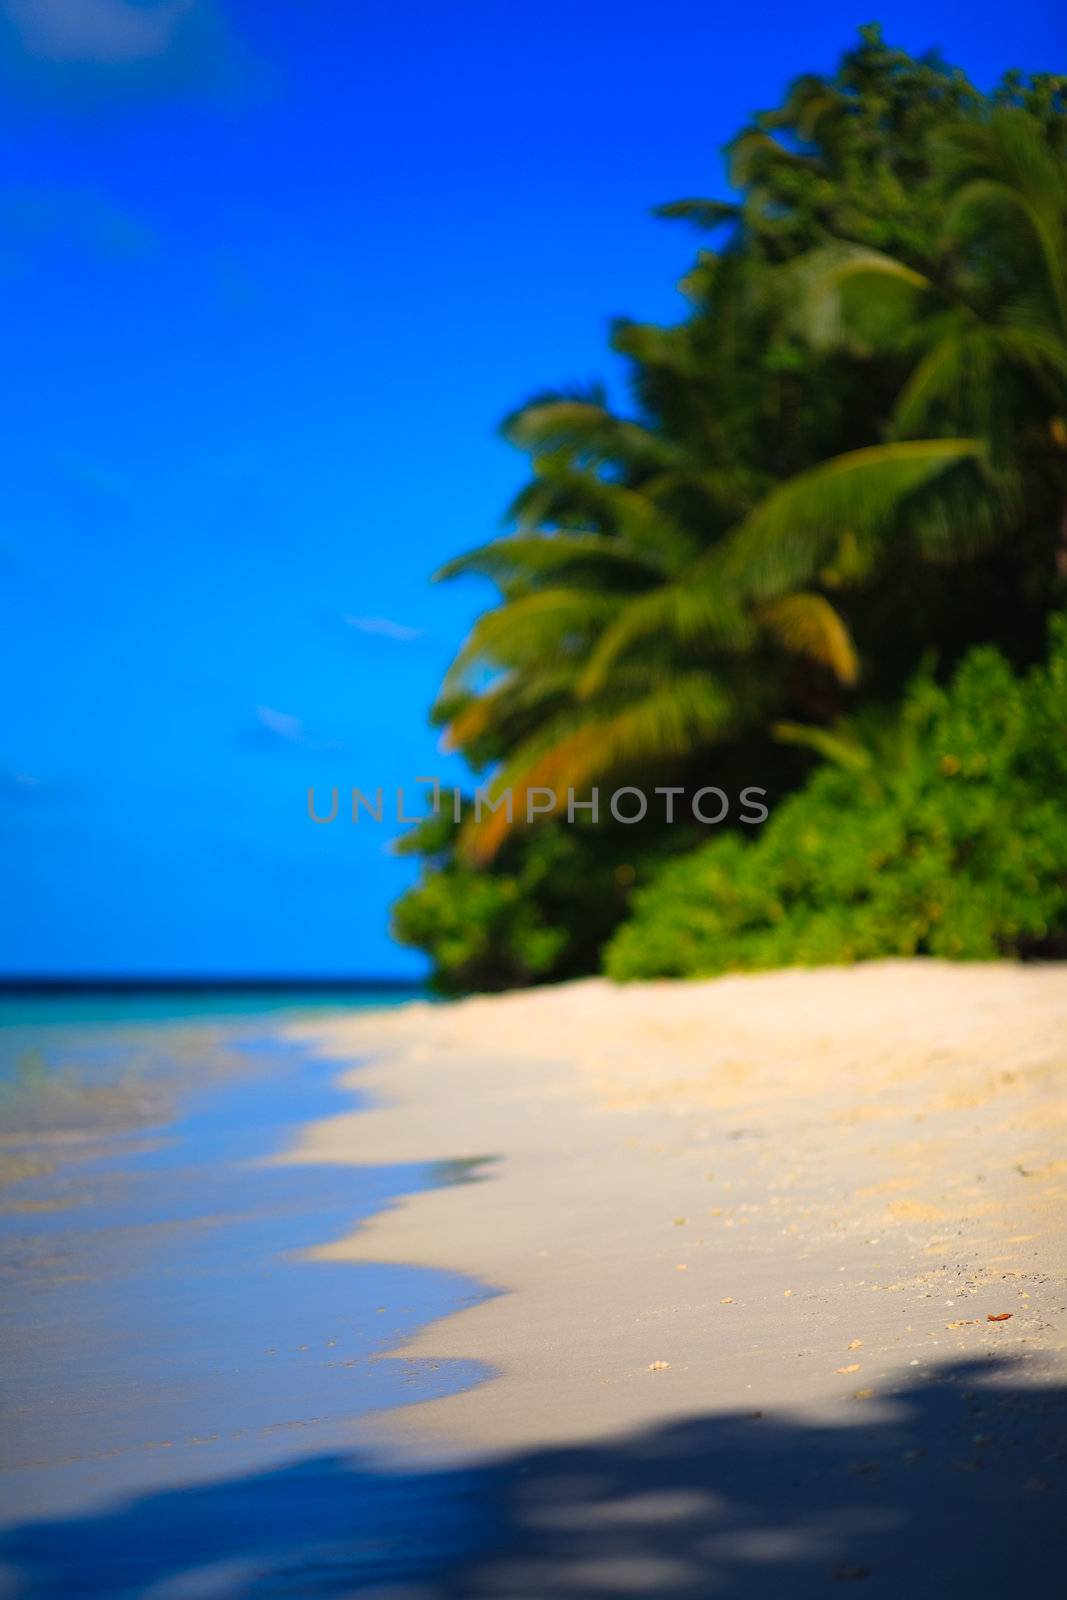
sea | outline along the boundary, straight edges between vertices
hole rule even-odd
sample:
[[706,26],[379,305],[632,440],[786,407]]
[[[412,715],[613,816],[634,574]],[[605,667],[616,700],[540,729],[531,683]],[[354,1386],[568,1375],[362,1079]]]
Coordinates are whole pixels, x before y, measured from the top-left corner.
[[326,1060],[289,1035],[289,1025],[326,1012],[409,1003],[419,991],[362,986],[345,993],[291,990],[5,994],[0,1005],[0,1595],[143,1597],[164,1600],[389,1592],[459,1557],[477,1535],[479,1494],[465,1473],[385,1465],[376,1442],[380,1413],[464,1390],[490,1376],[476,1361],[417,1361],[391,1355],[419,1328],[483,1299],[490,1291],[473,1280],[422,1268],[314,1259],[313,1248],[350,1234],[373,1213],[434,1184],[480,1181],[483,1164],[377,1165],[273,1162],[294,1146],[302,1125],[360,1105],[359,1091],[337,1081],[354,1063]]

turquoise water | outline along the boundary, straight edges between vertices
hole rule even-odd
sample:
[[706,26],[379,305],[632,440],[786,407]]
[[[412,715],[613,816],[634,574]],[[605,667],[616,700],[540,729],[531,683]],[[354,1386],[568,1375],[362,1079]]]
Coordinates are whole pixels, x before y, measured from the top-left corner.
[[[6,1290],[0,1315],[0,1533],[54,1519],[101,1515],[121,1501],[292,1465],[307,1457],[354,1448],[375,1411],[457,1391],[486,1376],[475,1363],[429,1363],[383,1358],[422,1325],[485,1297],[480,1285],[448,1274],[407,1267],[310,1261],[307,1250],[345,1235],[399,1196],[437,1183],[477,1180],[479,1164],[417,1167],[274,1165],[265,1159],[293,1144],[300,1125],[359,1103],[335,1085],[341,1064],[319,1059],[284,1037],[280,1026],[313,1010],[338,1010],[338,998],[291,996],[114,997],[3,1002],[0,1011],[0,1261]],[[87,1577],[89,1594],[123,1593],[106,1565]],[[358,1005],[398,1004],[396,993],[359,995]]]
[[428,998],[421,986],[362,988],[339,992],[331,989],[243,990],[239,987],[197,990],[72,991],[48,994],[13,991],[0,994],[0,1032],[10,1026],[37,1025],[49,1028],[66,1024],[81,1026],[139,1023],[164,1023],[194,1019],[223,1019],[250,1016],[377,1008]]

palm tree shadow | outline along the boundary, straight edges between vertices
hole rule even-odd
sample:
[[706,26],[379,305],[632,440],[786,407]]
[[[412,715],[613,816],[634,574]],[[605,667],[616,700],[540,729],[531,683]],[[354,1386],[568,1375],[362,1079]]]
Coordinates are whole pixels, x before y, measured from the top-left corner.
[[840,1427],[754,1413],[696,1416],[598,1443],[529,1452],[481,1468],[394,1472],[349,1455],[322,1456],[266,1473],[143,1497],[94,1516],[22,1526],[0,1540],[0,1556],[22,1595],[42,1597],[108,1596],[108,1600],[214,1600],[375,1595],[417,1600],[631,1600],[635,1597],[805,1597],[834,1593],[836,1583],[859,1584],[864,1595],[906,1600],[999,1597],[1039,1585],[1051,1594],[1067,1560],[1067,1390],[1020,1383],[1009,1363],[975,1362],[941,1369],[884,1400],[855,1401],[855,1419]]

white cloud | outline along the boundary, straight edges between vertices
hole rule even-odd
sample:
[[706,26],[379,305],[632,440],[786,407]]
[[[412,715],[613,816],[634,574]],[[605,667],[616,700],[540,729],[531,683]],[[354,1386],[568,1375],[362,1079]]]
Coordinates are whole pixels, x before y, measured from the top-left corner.
[[56,797],[55,787],[37,776],[28,772],[0,766],[0,799],[21,802],[47,801]]
[[357,616],[346,614],[342,619],[347,626],[365,634],[389,638],[401,642],[411,642],[423,637],[423,630],[400,623],[387,618],[370,616]]
[[255,725],[253,730],[252,743],[261,746],[286,746],[317,752],[338,750],[343,748],[338,740],[325,740],[314,737],[309,733],[302,719],[293,714],[262,704],[255,708]]
[[131,63],[163,55],[170,47],[183,20],[193,11],[199,0],[159,0],[152,4],[133,4],[126,0],[0,0],[0,10],[16,27],[28,52],[48,60],[105,63]]
[[301,719],[295,716],[261,704],[256,709],[256,716],[260,726],[283,741],[302,745],[308,741]]

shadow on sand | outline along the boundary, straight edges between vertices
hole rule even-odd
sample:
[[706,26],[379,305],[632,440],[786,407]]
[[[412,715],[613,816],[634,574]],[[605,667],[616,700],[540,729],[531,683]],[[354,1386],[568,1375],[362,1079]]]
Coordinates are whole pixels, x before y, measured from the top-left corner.
[[15,1593],[49,1597],[108,1596],[108,1600],[374,1596],[409,1600],[630,1600],[639,1597],[752,1597],[757,1600],[836,1593],[840,1584],[896,1600],[1055,1595],[1067,1566],[1067,1390],[1018,1383],[1011,1364],[991,1361],[940,1368],[887,1397],[855,1400],[847,1426],[822,1426],[752,1413],[699,1416],[590,1445],[528,1452],[479,1469],[385,1470],[355,1456],[323,1456],[257,1475],[140,1498],[93,1517],[26,1525],[9,1533],[0,1548]]

